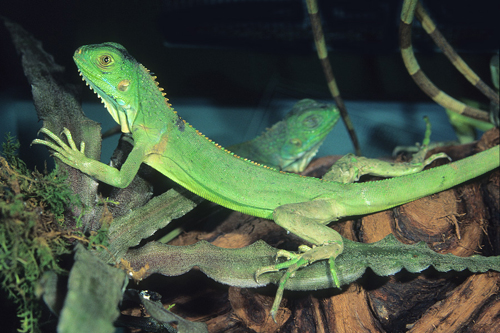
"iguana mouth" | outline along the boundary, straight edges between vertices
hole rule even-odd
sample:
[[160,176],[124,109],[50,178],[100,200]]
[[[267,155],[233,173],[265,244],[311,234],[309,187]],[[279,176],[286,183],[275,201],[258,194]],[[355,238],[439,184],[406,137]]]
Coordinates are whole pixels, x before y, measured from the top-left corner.
[[287,171],[291,171],[298,172],[298,170],[304,170],[309,163],[316,154],[322,144],[324,139],[317,143],[308,150],[299,154],[292,158],[283,158],[283,161],[288,161],[282,165],[282,170]]
[[111,97],[105,93],[89,79],[84,75],[80,69],[78,69],[79,74],[82,78],[85,83],[101,100],[105,107],[116,122],[121,125],[121,131],[124,133],[130,133],[130,130],[125,112],[120,111],[117,106],[117,102]]

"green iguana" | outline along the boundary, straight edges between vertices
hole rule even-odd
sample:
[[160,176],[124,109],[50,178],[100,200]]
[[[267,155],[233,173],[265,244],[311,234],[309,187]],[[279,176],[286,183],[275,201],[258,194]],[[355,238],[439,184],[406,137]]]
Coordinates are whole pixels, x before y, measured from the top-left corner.
[[[299,173],[304,171],[329,133],[338,121],[340,114],[337,108],[333,105],[320,103],[310,99],[304,99],[297,102],[287,114],[284,119],[274,124],[260,135],[251,140],[229,146],[228,150],[242,157],[253,161],[282,171]],[[162,243],[167,243],[181,233],[184,228],[178,227],[160,239]],[[119,132],[121,126],[117,126]]]
[[128,186],[135,176],[141,164],[146,163],[189,190],[206,199],[231,209],[255,216],[274,220],[279,225],[314,245],[311,249],[303,247],[300,254],[288,253],[289,261],[275,266],[263,268],[256,273],[256,277],[267,272],[283,268],[288,268],[281,281],[271,313],[274,317],[278,308],[285,282],[300,268],[320,260],[328,259],[333,280],[339,286],[334,260],[343,250],[343,240],[339,233],[326,226],[331,222],[347,216],[364,215],[388,209],[449,188],[499,167],[500,161],[498,146],[459,161],[418,173],[434,156],[405,168],[400,166],[394,174],[404,176],[373,182],[348,184],[305,177],[280,171],[237,156],[206,137],[179,116],[173,109],[153,76],[120,45],[115,42],[83,46],[75,51],[74,59],[84,80],[101,98],[113,118],[121,127],[122,132],[133,134],[134,147],[120,170],[86,157],[84,141],[78,149],[68,129],[64,129],[68,144],[46,128],[40,130],[55,142],[38,139],[32,143],[45,145],[56,151],[52,154],[63,162],[105,183],[122,188]]
[[[266,130],[260,135],[248,141],[229,146],[228,149],[238,155],[267,166],[273,167],[280,170],[299,173],[304,171],[329,133],[337,123],[340,115],[338,109],[332,105],[317,102],[311,99],[303,99],[294,104],[283,120],[279,121]],[[121,132],[119,125],[102,134],[102,138]]]
[[337,108],[332,105],[320,103],[310,99],[304,99],[297,102],[283,120],[275,124],[261,135],[251,140],[228,147],[228,149],[238,155],[259,163],[265,165],[281,170],[291,172],[302,172],[307,166],[316,153],[328,134],[336,124],[340,116]]

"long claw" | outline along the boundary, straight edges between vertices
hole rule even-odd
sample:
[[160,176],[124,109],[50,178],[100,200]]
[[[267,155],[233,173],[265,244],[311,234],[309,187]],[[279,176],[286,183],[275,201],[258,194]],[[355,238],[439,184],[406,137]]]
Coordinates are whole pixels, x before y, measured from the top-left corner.
[[59,146],[51,142],[44,140],[40,139],[36,139],[34,140],[33,140],[32,144],[40,144],[44,145],[57,152],[60,154],[64,154],[65,150]]
[[283,250],[279,250],[276,256],[276,260],[280,257],[286,257],[288,260],[284,262],[269,266],[263,267],[259,269],[255,272],[255,279],[258,283],[258,277],[266,273],[276,272],[282,269],[288,268],[298,262],[301,258],[301,256],[292,252],[287,251]]
[[[42,133],[46,135],[56,142],[58,144],[63,147],[64,146],[66,146],[66,144],[56,135],[51,131],[44,127],[40,129],[38,133]],[[40,139],[35,140],[36,141]],[[42,141],[41,139],[40,141]],[[45,141],[44,139],[43,141]]]
[[340,285],[340,280],[339,282],[338,276],[336,272],[336,267],[334,258],[330,257],[329,260],[330,273],[333,279],[333,281],[336,287],[338,288],[342,287]]
[[272,272],[276,272],[282,269],[287,269],[281,278],[279,284],[273,304],[270,313],[274,321],[276,322],[275,317],[280,306],[285,286],[288,280],[295,275],[296,271],[317,261],[327,259],[329,260],[330,272],[335,286],[340,288],[340,282],[336,271],[335,262],[335,258],[341,253],[343,248],[342,245],[337,242],[333,242],[312,248],[304,245],[299,247],[299,253],[290,252],[282,250],[278,251],[276,257],[285,257],[290,260],[270,266],[263,267],[257,270],[255,274],[255,280],[258,281],[258,277],[263,274]]
[[37,139],[33,140],[32,144],[40,144],[44,145],[53,150],[52,156],[57,158],[64,163],[77,168],[77,162],[85,158],[85,143],[81,142],[80,149],[78,149],[73,139],[71,132],[64,126],[62,133],[66,138],[68,143],[66,144],[62,139],[47,128],[41,128],[38,133],[42,133],[52,140],[52,141],[41,139]]
[[298,268],[297,268],[292,271],[291,269],[287,270],[280,280],[279,286],[276,293],[274,301],[271,308],[270,314],[274,322],[277,323],[276,319],[276,315],[277,313],[282,300],[285,285],[288,280],[292,275]]
[[74,150],[78,150],[74,141],[72,137],[72,135],[70,131],[65,127],[63,127],[63,132],[66,137],[70,147]]
[[260,282],[258,280],[259,276],[260,276],[266,273],[276,272],[280,270],[274,267],[276,266],[267,266],[259,269],[255,272],[255,278],[256,282]]

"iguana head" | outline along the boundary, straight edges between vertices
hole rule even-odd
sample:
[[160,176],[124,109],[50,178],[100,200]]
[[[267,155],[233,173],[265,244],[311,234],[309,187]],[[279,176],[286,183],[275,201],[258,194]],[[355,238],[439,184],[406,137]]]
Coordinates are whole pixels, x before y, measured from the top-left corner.
[[338,110],[334,105],[321,103],[315,101],[311,99],[303,99],[295,104],[291,111],[286,116],[285,121],[287,128],[286,130],[288,139],[281,148],[280,157],[282,160],[283,170],[298,172],[306,167],[315,155],[328,134],[340,118],[340,114]]
[[140,77],[138,72],[140,66],[145,71],[147,70],[133,58],[129,54],[124,47],[119,44],[108,42],[110,43],[97,44],[82,46],[76,50],[73,57],[81,75],[86,82],[102,100],[105,106],[115,121],[121,125],[121,131],[125,133],[129,132],[137,114],[138,108],[138,93]]

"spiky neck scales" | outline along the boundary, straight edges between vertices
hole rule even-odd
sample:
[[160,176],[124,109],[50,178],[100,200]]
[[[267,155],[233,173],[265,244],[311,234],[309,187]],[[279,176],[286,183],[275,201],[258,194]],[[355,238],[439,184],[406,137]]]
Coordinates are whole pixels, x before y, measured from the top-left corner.
[[[75,52],[74,58],[81,75],[89,87],[96,92],[115,121],[121,125],[122,133],[132,132],[135,141],[142,138],[151,143],[160,141],[163,134],[177,131],[184,132],[185,128],[189,132],[194,131],[193,135],[200,137],[232,157],[241,159],[253,165],[260,165],[260,164],[238,156],[206,137],[179,116],[167,99],[166,94],[156,81],[157,77],[151,74],[149,70],[133,58],[124,47],[116,43],[104,43],[83,46]],[[276,169],[261,165],[265,169]]]
[[[334,211],[328,221],[334,220],[348,212],[353,215],[366,214],[398,205],[448,188],[498,166],[498,150],[478,154],[464,162],[458,161],[451,167],[433,169],[422,173],[373,183],[368,186],[361,184],[344,184],[286,174],[281,174],[263,167],[255,167],[255,163],[238,158],[220,146],[212,142],[177,116],[164,97],[155,80],[144,67],[130,57],[122,45],[108,43],[95,46],[84,46],[75,53],[75,60],[82,73],[118,115],[119,122],[123,113],[135,139],[134,148],[119,171],[109,169],[110,175],[102,175],[100,167],[93,174],[117,186],[128,186],[142,163],[148,164],[172,180],[204,198],[235,210],[259,217],[272,218],[275,208],[288,204],[307,203],[305,210],[323,211],[309,202],[313,201],[320,206],[325,204]],[[425,180],[425,185],[420,185],[408,195],[407,184],[414,184]]]

